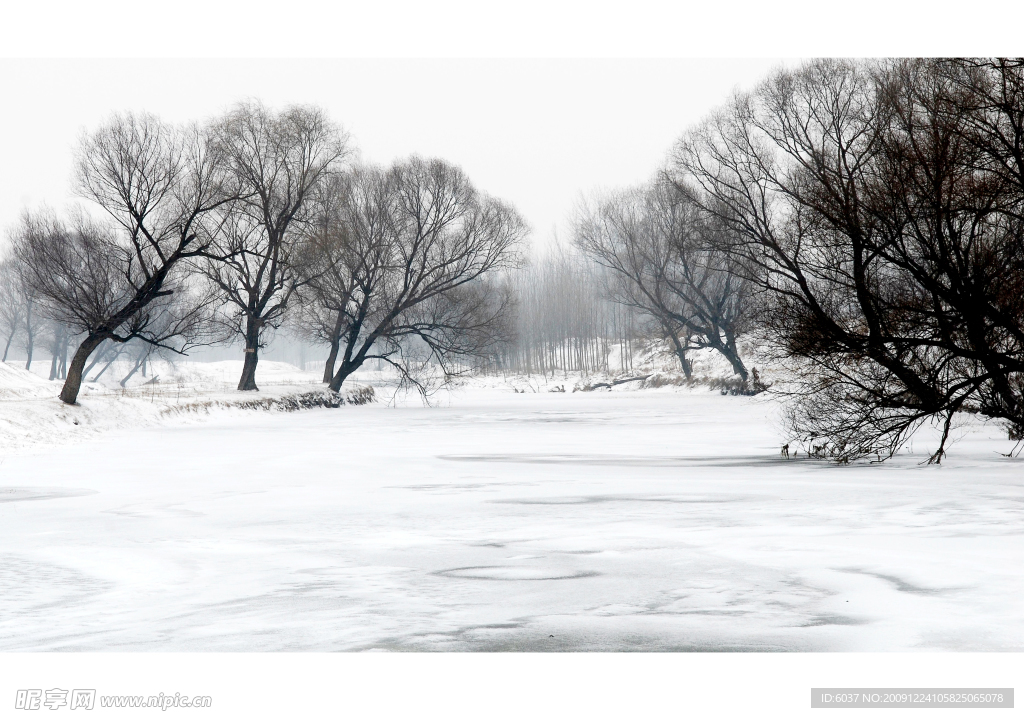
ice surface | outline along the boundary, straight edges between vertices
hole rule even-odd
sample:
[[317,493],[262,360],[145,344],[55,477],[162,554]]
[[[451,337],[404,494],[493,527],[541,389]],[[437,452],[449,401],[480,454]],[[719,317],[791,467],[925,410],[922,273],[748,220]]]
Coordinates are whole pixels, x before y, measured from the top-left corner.
[[[934,446],[923,436],[910,452],[882,465],[835,466],[805,458],[782,460],[773,401],[676,388],[578,393],[514,393],[506,386],[465,387],[428,409],[414,401],[295,412],[224,412],[189,421],[112,426],[68,444],[33,445],[0,458],[0,650],[531,650],[1024,650],[1024,462],[999,456],[1011,446],[997,426],[966,424],[943,466],[920,465]],[[80,413],[97,412],[99,398],[84,396]]]

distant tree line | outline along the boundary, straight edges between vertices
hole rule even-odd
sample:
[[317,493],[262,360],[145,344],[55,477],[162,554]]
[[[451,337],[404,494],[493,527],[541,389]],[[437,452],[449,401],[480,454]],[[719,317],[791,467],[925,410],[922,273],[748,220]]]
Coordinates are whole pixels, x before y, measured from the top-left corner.
[[555,241],[526,264],[504,275],[515,303],[512,325],[506,339],[495,346],[490,354],[476,361],[478,367],[487,373],[537,375],[542,377],[567,376],[570,372],[584,374],[630,370],[637,343],[643,340],[647,333],[641,326],[642,320],[624,306],[610,300],[604,288],[606,278],[602,269],[572,247]]

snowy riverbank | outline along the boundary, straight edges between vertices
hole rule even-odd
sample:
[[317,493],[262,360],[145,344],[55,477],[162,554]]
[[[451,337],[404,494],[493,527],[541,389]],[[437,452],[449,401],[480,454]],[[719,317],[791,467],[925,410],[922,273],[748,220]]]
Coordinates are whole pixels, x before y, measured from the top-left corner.
[[[124,388],[116,380],[131,371],[131,362],[116,362],[96,381],[84,382],[77,406],[67,406],[57,399],[62,381],[48,381],[42,374],[49,365],[37,361],[30,373],[14,363],[0,363],[0,455],[89,440],[116,431],[202,421],[212,413],[259,408],[275,408],[294,403],[293,397],[323,392],[322,367],[313,364],[308,371],[284,362],[261,360],[257,373],[258,392],[237,392],[236,387],[242,366],[242,360],[203,362],[183,360],[176,362],[156,361],[148,364],[148,376],[137,371]],[[430,395],[429,404],[444,405],[461,392],[478,390],[519,393],[547,393],[588,389],[628,377],[647,376],[648,382],[632,382],[614,387],[615,392],[663,387],[676,391],[716,391],[733,380],[727,363],[710,350],[691,353],[697,379],[688,383],[680,375],[673,356],[654,346],[650,351],[638,355],[633,369],[606,375],[587,375],[559,373],[524,376],[471,376]],[[397,391],[397,377],[393,371],[380,371],[367,366],[352,376],[340,392],[345,403],[358,404],[374,399],[390,405],[421,406],[424,400],[412,389]]]
[[[213,414],[257,408],[287,408],[294,404],[297,397],[315,398],[325,392],[316,372],[304,372],[291,365],[278,362],[260,363],[261,391],[243,393],[236,391],[234,384],[241,367],[240,360],[208,363],[181,363],[175,366],[159,361],[148,378],[140,376],[125,389],[112,381],[107,383],[89,382],[84,384],[76,406],[68,406],[57,398],[61,384],[8,364],[0,364],[0,456],[27,451],[45,450],[61,444],[75,444],[95,439],[107,434],[163,425],[180,425],[203,420]],[[353,381],[340,392],[340,401],[356,404],[372,400],[373,388]]]

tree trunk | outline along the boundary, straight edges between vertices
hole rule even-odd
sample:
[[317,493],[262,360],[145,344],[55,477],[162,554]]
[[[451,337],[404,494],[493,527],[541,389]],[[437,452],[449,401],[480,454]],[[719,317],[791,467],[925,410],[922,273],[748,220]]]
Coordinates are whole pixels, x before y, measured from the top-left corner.
[[237,389],[240,391],[258,391],[258,387],[255,382],[255,374],[258,361],[257,349],[246,347],[245,353],[243,369]]
[[339,351],[342,331],[344,327],[344,322],[345,316],[343,312],[339,311],[333,331],[333,337],[330,352],[326,362],[323,378],[324,383],[330,384],[334,375],[334,369]]
[[51,365],[48,379],[51,380],[58,378],[59,349],[54,348],[53,353],[51,359]]
[[734,341],[728,340],[719,350],[729,361],[733,369],[735,374],[739,375],[745,385],[748,380],[748,373],[744,364],[738,354]]
[[332,378],[329,384],[329,388],[334,391],[340,391],[343,383],[347,378],[358,369],[362,362],[343,362],[342,366]]
[[[144,366],[148,354],[138,358],[134,366],[127,375],[122,378],[119,383],[122,388],[126,387],[127,382],[140,368]],[[104,371],[107,370],[105,366]]]
[[[58,371],[58,375],[60,379],[66,379],[67,373],[67,356],[69,345],[71,338],[69,334],[65,333],[61,344],[60,361]],[[83,374],[84,379],[85,374]]]
[[339,351],[340,345],[340,337],[335,337],[330,346],[330,352],[326,361],[323,378],[323,383],[331,384],[334,374],[334,369]]
[[32,329],[31,314],[32,305],[29,302],[26,312],[26,329],[27,343],[26,347],[27,353],[27,359],[25,369],[30,370],[32,360],[34,344],[34,333]]
[[83,379],[86,380],[90,371],[109,353],[107,349],[105,349],[101,352],[97,351],[94,358],[83,372]]
[[245,338],[246,342],[243,369],[237,389],[241,391],[259,391],[255,381],[255,375],[258,362],[259,328],[257,321],[250,317],[247,321],[247,326]]
[[8,338],[6,343],[4,352],[2,362],[6,362],[9,350],[14,337],[14,332],[12,332]]
[[686,356],[686,349],[680,341],[677,335],[674,331],[669,331],[668,335],[672,343],[687,380],[691,379],[692,373],[692,367]]
[[74,405],[77,401],[77,397],[80,390],[83,376],[83,370],[90,355],[102,342],[104,338],[90,333],[79,346],[75,353],[67,372],[67,378],[60,394],[60,398],[64,403]]

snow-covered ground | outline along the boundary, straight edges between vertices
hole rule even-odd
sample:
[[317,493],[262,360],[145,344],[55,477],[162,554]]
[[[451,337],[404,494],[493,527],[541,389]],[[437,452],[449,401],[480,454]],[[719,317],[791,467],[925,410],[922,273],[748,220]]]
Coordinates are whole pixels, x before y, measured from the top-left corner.
[[[1010,447],[999,427],[967,423],[942,466],[920,465],[934,447],[925,435],[889,464],[837,466],[804,458],[783,460],[773,400],[676,387],[571,393],[573,380],[524,383],[520,394],[499,380],[475,381],[425,407],[415,399],[288,413],[219,409],[204,413],[162,411],[175,402],[174,383],[120,398],[110,389],[83,394],[82,407],[60,408],[52,388],[8,378],[0,409],[5,435],[23,438],[0,453],[0,650],[950,650],[1024,650],[1024,461],[1001,457]],[[276,385],[264,374],[265,393],[314,384],[316,373],[302,373]],[[73,434],[88,422],[44,417],[41,408],[91,420],[91,433]],[[182,391],[208,397],[220,390],[182,379]],[[63,429],[30,430],[35,416]],[[228,397],[235,372],[225,371],[223,394]]]
[[[260,392],[237,392],[236,388],[242,365],[241,360],[204,363],[156,363],[148,378],[137,373],[124,388],[113,377],[103,382],[87,382],[82,385],[78,405],[69,408],[57,398],[63,382],[46,380],[38,374],[0,362],[0,457],[13,452],[38,449],[46,450],[56,445],[87,441],[112,431],[201,420],[212,414],[239,412],[242,405],[323,391],[317,372],[305,372],[283,362],[260,362],[258,372]],[[366,386],[366,380],[381,382],[372,372],[367,372],[361,385],[353,381],[342,393],[346,396]],[[121,376],[132,367],[121,366]]]

